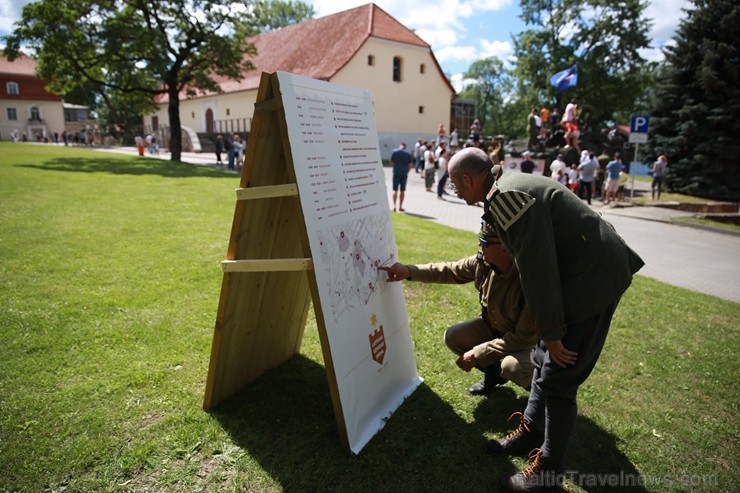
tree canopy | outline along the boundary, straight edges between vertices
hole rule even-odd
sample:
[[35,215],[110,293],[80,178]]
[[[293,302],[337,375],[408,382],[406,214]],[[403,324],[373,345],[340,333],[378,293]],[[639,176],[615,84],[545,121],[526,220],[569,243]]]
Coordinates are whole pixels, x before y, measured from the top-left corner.
[[299,23],[303,21],[314,17],[315,12],[312,6],[299,0],[294,1],[290,0],[259,0],[250,3],[249,15],[242,17],[237,23],[237,36],[250,37],[260,33],[267,32],[290,25]]
[[[589,121],[598,122],[612,119],[615,113],[631,109],[637,96],[641,91],[644,78],[643,68],[645,61],[638,51],[649,46],[648,32],[651,24],[644,16],[646,2],[641,0],[521,0],[522,11],[521,18],[530,27],[515,37],[515,66],[513,71],[518,81],[518,94],[527,101],[523,108],[539,107],[543,104],[553,105],[562,111],[566,100],[577,99],[581,107],[587,110]],[[550,76],[575,64],[578,68],[578,85],[559,93],[549,83]]]
[[504,67],[503,61],[494,56],[474,62],[462,77],[471,82],[461,93],[461,97],[475,100],[478,111],[477,115],[482,127],[482,132],[486,135],[504,133],[507,128],[507,117],[504,110],[505,96],[511,92],[513,85],[509,73]]
[[655,101],[651,116],[649,151],[652,157],[665,153],[669,159],[665,182],[669,189],[688,194],[723,200],[740,200],[740,168],[738,164],[740,153],[740,118],[740,38],[737,27],[740,23],[740,5],[734,0],[693,0],[694,8],[688,11],[674,38],[675,44],[665,47],[665,62],[658,75],[655,91]]
[[[296,18],[311,12],[289,2],[234,2],[230,0],[129,0],[100,1],[86,0],[39,0],[25,6],[21,18],[12,34],[6,38],[8,56],[12,58],[23,48],[30,48],[39,61],[39,76],[51,81],[51,89],[61,93],[69,92],[83,84],[92,84],[102,95],[112,90],[118,103],[109,105],[112,112],[120,106],[144,108],[158,95],[167,95],[171,140],[172,160],[180,160],[182,147],[178,96],[183,90],[191,94],[197,90],[219,91],[212,77],[218,75],[240,80],[244,71],[252,68],[243,55],[255,51],[236,30],[250,14],[250,7],[261,14],[260,23],[277,19],[281,22],[290,22],[289,6],[296,7]],[[273,16],[268,6],[273,3],[289,5]]]

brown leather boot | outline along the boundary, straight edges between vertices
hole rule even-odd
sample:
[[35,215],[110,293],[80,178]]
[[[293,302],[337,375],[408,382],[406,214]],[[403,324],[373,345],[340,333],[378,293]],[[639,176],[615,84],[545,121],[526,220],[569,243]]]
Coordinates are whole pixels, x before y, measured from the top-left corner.
[[529,457],[530,463],[528,468],[512,476],[506,476],[502,477],[499,483],[500,489],[505,492],[514,493],[563,493],[562,485],[564,480],[563,467],[561,464],[555,464],[547,458],[543,457],[541,449],[534,449]]
[[534,449],[542,446],[544,439],[544,433],[530,427],[522,413],[517,412],[511,415],[509,421],[513,417],[518,415],[520,419],[520,424],[516,429],[504,438],[491,440],[488,441],[485,446],[486,451],[493,454],[521,454],[528,453]]

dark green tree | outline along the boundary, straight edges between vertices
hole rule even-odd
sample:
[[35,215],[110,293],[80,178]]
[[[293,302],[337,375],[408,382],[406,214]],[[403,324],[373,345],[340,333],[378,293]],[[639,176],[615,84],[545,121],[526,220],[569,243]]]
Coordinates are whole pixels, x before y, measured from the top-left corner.
[[165,98],[168,102],[172,160],[180,161],[182,146],[178,95],[203,90],[218,91],[213,75],[239,79],[244,71],[252,68],[243,56],[254,49],[233,33],[236,19],[242,15],[244,4],[223,0],[39,0],[25,6],[21,20],[16,23],[13,33],[5,39],[10,59],[23,48],[30,48],[39,60],[39,76],[51,81],[56,90],[65,92],[84,82],[90,82],[101,89],[106,88],[128,95],[136,94],[146,98]]
[[49,84],[49,89],[63,95],[65,101],[69,103],[84,105],[97,115],[97,121],[99,128],[103,133],[117,139],[123,138],[128,145],[134,142],[134,133],[141,133],[142,121],[142,115],[156,110],[157,106],[152,98],[146,94],[138,92],[125,92],[96,83],[90,80],[82,80],[70,85],[68,89],[54,81]]
[[693,0],[694,8],[687,11],[687,16],[680,24],[672,45],[664,49],[665,61],[657,77],[654,106],[651,111],[648,155],[652,160],[660,154],[666,154],[670,160],[666,175],[666,183],[669,189],[677,192],[719,200],[740,201],[740,139],[740,35],[738,29],[740,22],[740,4],[735,0]]
[[513,88],[513,84],[509,72],[505,69],[502,61],[494,56],[473,63],[462,76],[469,83],[460,94],[462,98],[475,100],[477,107],[477,117],[481,123],[483,135],[504,134],[511,134],[511,130],[508,126],[504,108],[505,95],[510,94]]
[[[543,104],[553,105],[562,111],[569,99],[578,99],[588,126],[611,120],[618,111],[629,112],[636,98],[642,91],[644,77],[643,68],[645,61],[638,51],[649,46],[648,32],[651,24],[643,15],[647,2],[640,0],[521,0],[522,19],[530,28],[514,37],[516,64],[514,71],[518,81],[518,93],[526,102],[523,107],[539,107]],[[550,76],[573,65],[578,65],[578,85],[559,93],[550,84]]]

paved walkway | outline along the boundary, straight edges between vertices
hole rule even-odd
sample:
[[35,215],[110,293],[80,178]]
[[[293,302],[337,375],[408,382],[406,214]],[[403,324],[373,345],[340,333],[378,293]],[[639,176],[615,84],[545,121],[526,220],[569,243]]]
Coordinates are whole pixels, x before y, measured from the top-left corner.
[[[670,222],[672,218],[694,215],[686,212],[657,207],[642,206],[624,207],[603,206],[598,200],[591,206],[612,223],[623,238],[642,257],[646,264],[639,274],[673,285],[740,303],[740,261],[737,256],[740,251],[740,235],[691,227]],[[405,214],[437,222],[444,225],[477,233],[480,227],[481,207],[467,206],[463,201],[451,195],[446,196],[446,200],[438,200],[435,193],[426,192],[422,176],[412,171],[409,176],[404,206]],[[212,154],[182,153],[182,160],[189,163],[214,166],[216,157]],[[135,155],[135,148],[111,148],[100,150]],[[390,205],[392,169],[384,167]],[[635,181],[637,191],[649,185],[644,182]],[[169,153],[164,152],[157,156],[161,159],[169,159]]]

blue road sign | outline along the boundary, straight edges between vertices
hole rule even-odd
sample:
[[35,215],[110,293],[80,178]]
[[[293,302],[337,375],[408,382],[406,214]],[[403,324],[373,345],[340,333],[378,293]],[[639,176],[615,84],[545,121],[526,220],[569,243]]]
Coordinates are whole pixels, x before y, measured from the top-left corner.
[[649,125],[649,115],[632,115],[630,123],[630,133],[648,133]]

